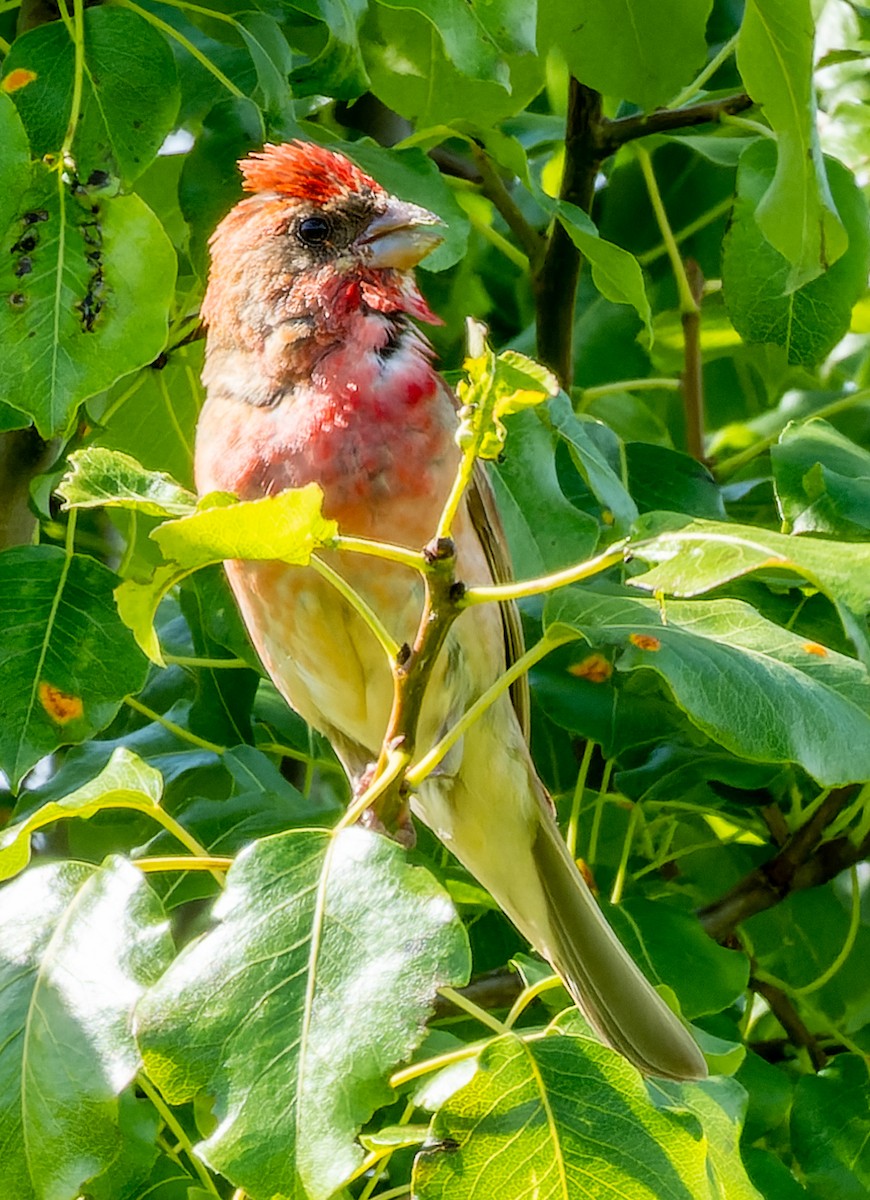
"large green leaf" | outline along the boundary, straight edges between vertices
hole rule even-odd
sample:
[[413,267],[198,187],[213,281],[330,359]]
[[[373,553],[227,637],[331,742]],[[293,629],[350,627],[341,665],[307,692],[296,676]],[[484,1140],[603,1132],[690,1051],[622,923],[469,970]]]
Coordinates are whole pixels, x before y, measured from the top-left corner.
[[755,101],[761,104],[777,136],[776,173],[765,189],[756,213],[759,228],[772,246],[787,260],[789,268],[783,282],[789,292],[826,271],[845,251],[848,240],[828,184],[818,139],[812,74],[814,29],[809,0],[747,0],[737,51],[737,62],[746,88]]
[[117,578],[105,566],[79,554],[69,558],[57,547],[41,546],[13,548],[0,555],[0,642],[0,765],[14,784],[42,757],[62,745],[84,741],[111,722],[125,696],[138,691],[144,682],[147,663],[118,616],[111,594]]
[[0,389],[6,402],[31,416],[45,438],[68,428],[80,402],[114,383],[116,379],[156,359],[165,344],[169,308],[174,295],[176,253],[158,221],[137,195],[103,198],[94,193],[83,197],[72,192],[59,172],[37,165],[32,186],[21,202],[17,216],[0,242],[0,290],[7,298],[0,308]]
[[790,423],[770,451],[778,505],[783,519],[795,534],[812,532],[864,541],[870,530],[870,453],[822,420]]
[[554,41],[566,58],[571,71],[582,82],[610,97],[626,99],[648,110],[656,108],[672,98],[703,64],[707,50],[705,31],[713,0],[662,0],[653,6],[643,0],[585,0],[581,9],[571,0],[552,0],[544,6],[543,20],[545,36]]
[[798,1080],[791,1120],[792,1142],[796,1158],[813,1200],[864,1200],[870,1189],[870,1142],[867,1135],[867,1113],[870,1106],[870,1078],[866,1061],[854,1054],[842,1054],[816,1076],[805,1075]]
[[320,19],[324,26],[322,42],[319,50],[310,61],[295,68],[290,78],[296,96],[306,96],[325,92],[338,99],[353,99],[365,92],[369,83],[362,57],[359,35],[359,27],[367,8],[366,0],[309,0],[297,6],[309,15]]
[[353,1140],[359,1128],[392,1095],[385,1077],[416,1047],[438,985],[462,983],[468,974],[467,941],[443,891],[425,871],[407,866],[400,848],[386,839],[355,827],[336,835],[314,830],[288,833],[257,842],[236,860],[214,914],[219,924],[185,951],[138,1008],[138,1036],[148,1072],[171,1103],[181,1103],[203,1091],[214,1098],[217,1125],[198,1150],[208,1163],[250,1194],[326,1200],[359,1163],[361,1155]]
[[637,508],[623,481],[616,473],[596,443],[593,434],[596,427],[601,428],[601,424],[591,418],[575,415],[567,396],[563,393],[548,404],[546,414],[553,428],[566,443],[576,466],[590,489],[602,507],[605,523],[612,524],[618,532],[626,532],[637,517]]
[[[180,99],[174,59],[165,38],[138,14],[120,6],[87,8],[83,16],[83,44],[80,113],[71,149],[79,179],[84,184],[95,170],[116,175],[126,184],[142,173],[153,160],[176,119]],[[77,67],[75,47],[66,23],[55,20],[28,31],[16,39],[2,66],[5,77],[15,70],[33,71],[33,81],[13,94],[36,157],[60,152],[71,117]]]
[[598,650],[616,652],[614,665],[618,671],[652,671],[666,681],[676,703],[695,725],[734,753],[750,760],[799,763],[821,783],[832,786],[870,778],[870,679],[865,668],[854,660],[808,641],[760,617],[749,605],[733,600],[671,602],[663,609],[655,602],[570,589],[554,595],[547,603],[545,617],[548,633],[559,639],[572,632]]
[[86,1182],[110,1166],[124,1146],[118,1095],[131,1083],[141,1063],[132,1032],[132,1009],[139,997],[164,971],[174,952],[161,906],[141,874],[125,860],[115,859],[99,870],[76,862],[37,867],[0,891],[0,990],[4,996],[0,1017],[0,1143],[4,1148],[2,1174],[5,1192],[19,1200],[50,1200],[78,1196]]
[[785,348],[789,362],[809,367],[822,359],[849,329],[852,307],[864,293],[870,264],[870,239],[867,204],[850,171],[834,159],[826,158],[822,165],[848,235],[848,248],[822,273],[817,272],[794,289],[788,286],[792,265],[767,238],[756,219],[760,204],[774,182],[777,160],[775,145],[762,138],[741,156],[737,182],[737,198],[731,223],[725,240],[722,264],[723,292],[733,325],[747,342],[772,343]]
[[13,101],[9,96],[0,92],[0,236],[4,232],[18,211],[19,204],[27,189],[30,169],[30,150],[26,133]]
[[741,1161],[740,1140],[747,1099],[745,1091],[738,1081],[728,1078],[718,1078],[689,1086],[655,1081],[650,1083],[650,1093],[666,1112],[672,1107],[675,1113],[688,1111],[696,1118],[702,1128],[708,1149],[708,1171],[713,1180],[712,1195],[730,1200],[763,1200],[751,1182]]
[[481,1052],[473,1079],[448,1099],[433,1120],[430,1147],[419,1154],[415,1164],[413,1194],[420,1200],[491,1200],[495,1197],[535,1196],[543,1200],[599,1200],[606,1195],[632,1200],[712,1200],[715,1195],[706,1176],[706,1146],[683,1116],[657,1109],[649,1100],[638,1072],[616,1053],[587,1038],[572,1035],[583,1031],[578,1014],[569,1012],[544,1039],[523,1041],[512,1033],[493,1040]]

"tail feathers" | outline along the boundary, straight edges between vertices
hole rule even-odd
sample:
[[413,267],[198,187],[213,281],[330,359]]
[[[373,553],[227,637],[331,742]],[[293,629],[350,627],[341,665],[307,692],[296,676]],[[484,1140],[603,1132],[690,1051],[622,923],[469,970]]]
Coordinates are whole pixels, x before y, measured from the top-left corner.
[[639,970],[608,925],[595,900],[579,874],[553,821],[544,818],[539,825],[533,852],[544,889],[548,920],[547,938],[539,937],[540,947],[562,977],[582,1013],[604,1040],[645,1073],[675,1080],[703,1079],[708,1075],[705,1061],[692,1037]]

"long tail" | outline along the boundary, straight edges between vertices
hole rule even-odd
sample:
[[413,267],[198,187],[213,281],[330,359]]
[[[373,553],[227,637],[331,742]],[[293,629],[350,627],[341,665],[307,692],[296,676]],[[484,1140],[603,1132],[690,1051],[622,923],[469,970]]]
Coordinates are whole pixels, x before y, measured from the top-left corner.
[[707,1072],[705,1061],[691,1036],[637,967],[610,928],[572,860],[555,823],[543,815],[532,850],[545,894],[549,930],[529,932],[533,940],[550,942],[539,946],[566,984],[580,1010],[605,1041],[645,1073],[677,1080],[706,1078]]

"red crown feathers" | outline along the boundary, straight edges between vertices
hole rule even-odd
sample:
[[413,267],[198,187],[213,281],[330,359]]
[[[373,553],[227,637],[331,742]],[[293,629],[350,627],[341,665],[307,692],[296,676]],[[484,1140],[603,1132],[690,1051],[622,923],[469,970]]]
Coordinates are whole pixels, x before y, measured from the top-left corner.
[[256,152],[239,163],[243,176],[243,186],[246,191],[275,191],[289,197],[323,203],[349,192],[368,190],[378,193],[383,191],[380,185],[344,156],[314,143],[297,141],[277,145],[267,144],[261,152]]

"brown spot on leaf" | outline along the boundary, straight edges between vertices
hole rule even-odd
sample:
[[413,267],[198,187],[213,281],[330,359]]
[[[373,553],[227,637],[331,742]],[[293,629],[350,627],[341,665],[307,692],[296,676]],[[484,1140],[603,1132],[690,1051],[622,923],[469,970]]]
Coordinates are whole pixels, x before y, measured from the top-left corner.
[[661,647],[661,641],[653,635],[632,633],[629,637],[629,641],[639,649],[654,652],[658,651]]
[[37,72],[23,68],[18,68],[11,71],[0,83],[0,90],[8,94],[12,93],[19,90],[34,81],[37,77]]
[[43,680],[39,685],[38,690],[39,698],[45,710],[54,722],[63,726],[73,720],[80,718],[83,714],[83,703],[80,697],[66,692]]
[[603,654],[596,652],[589,655],[580,662],[571,665],[568,669],[569,673],[578,678],[582,678],[596,684],[606,682],[611,676],[613,672],[612,665]]

